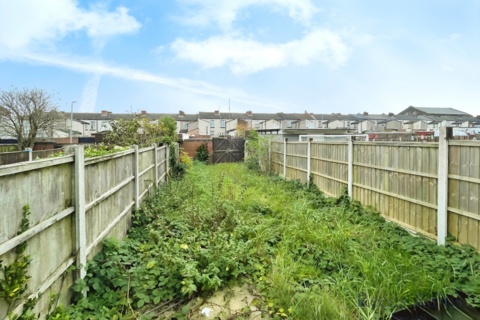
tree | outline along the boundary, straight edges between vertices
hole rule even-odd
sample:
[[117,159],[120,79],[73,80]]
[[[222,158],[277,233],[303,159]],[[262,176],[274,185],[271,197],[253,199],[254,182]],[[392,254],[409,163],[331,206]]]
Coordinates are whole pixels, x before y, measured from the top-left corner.
[[55,96],[42,89],[35,88],[31,89],[25,88],[21,90],[16,88],[9,91],[0,90],[0,135],[16,138],[21,149],[32,148],[38,135],[49,136],[53,136],[53,131],[62,127],[62,122],[64,115],[58,110],[58,106],[53,100]]
[[151,144],[160,142],[160,134],[159,129],[156,123],[152,122],[138,114],[134,113],[125,118],[127,119],[110,120],[111,131],[103,131],[104,136],[103,141],[109,144],[113,144],[121,146],[139,145],[141,148],[150,146]]
[[160,132],[161,137],[170,137],[172,142],[176,142],[178,140],[177,131],[176,133],[177,128],[176,123],[174,118],[169,116],[163,116],[165,117],[161,117],[158,121],[158,124]]
[[239,121],[235,129],[238,136],[243,137],[245,136],[245,132],[249,129],[248,123],[244,121]]

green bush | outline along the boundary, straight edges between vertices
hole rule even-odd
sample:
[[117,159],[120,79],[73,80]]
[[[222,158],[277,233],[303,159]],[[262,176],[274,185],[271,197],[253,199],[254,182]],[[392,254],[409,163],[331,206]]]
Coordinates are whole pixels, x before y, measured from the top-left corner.
[[210,159],[210,155],[206,144],[203,144],[198,147],[198,148],[195,155],[195,160],[198,161],[208,163]]

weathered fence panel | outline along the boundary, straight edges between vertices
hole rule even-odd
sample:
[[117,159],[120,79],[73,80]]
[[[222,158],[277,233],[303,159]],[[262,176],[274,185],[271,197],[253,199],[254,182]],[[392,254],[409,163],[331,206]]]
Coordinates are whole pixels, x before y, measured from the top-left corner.
[[312,181],[326,194],[330,196],[339,196],[342,190],[348,183],[348,142],[323,142],[311,141],[311,167]]
[[415,230],[431,236],[435,236],[437,224],[436,218],[437,200],[437,171],[436,160],[438,156],[438,144],[386,142],[355,142],[353,148],[353,199],[358,200],[365,205],[370,205],[378,210],[386,217],[403,225],[407,225]]
[[449,183],[448,188],[449,193],[448,212],[448,230],[450,234],[457,238],[458,242],[467,243],[477,248],[480,248],[480,240],[479,236],[480,230],[480,150],[480,143],[476,142],[471,142],[449,141],[449,170],[448,179]]
[[[61,290],[61,303],[68,304],[72,295],[68,288],[74,283],[74,275],[65,271],[75,262],[77,257],[77,232],[83,233],[86,238],[86,243],[82,250],[91,258],[102,249],[102,240],[106,237],[114,237],[122,239],[131,225],[131,211],[137,198],[140,202],[155,183],[155,168],[158,168],[158,181],[167,181],[169,149],[165,147],[158,148],[155,146],[139,150],[137,164],[134,149],[114,154],[84,160],[84,166],[78,170],[84,172],[83,185],[85,204],[85,225],[76,225],[76,212],[75,189],[82,181],[76,181],[75,164],[79,164],[74,155],[67,154],[72,150],[66,150],[67,155],[63,157],[15,164],[0,167],[0,209],[0,248],[0,260],[9,265],[15,258],[14,248],[24,241],[28,243],[26,254],[31,256],[32,262],[28,270],[31,279],[28,284],[30,297],[44,293],[34,312],[46,314],[50,291],[57,293]],[[22,208],[26,205],[31,205],[30,228],[24,233],[17,235],[22,219]],[[0,299],[0,320],[5,317],[9,308],[5,300]],[[138,165],[140,193],[135,194],[135,169]],[[17,314],[22,310],[22,301],[17,301],[9,309]]]
[[[310,160],[310,172],[313,181],[327,196],[338,196],[345,185],[352,184],[352,198],[375,208],[387,219],[432,238],[436,239],[440,223],[438,210],[439,196],[439,142],[426,143],[416,142],[363,142],[357,141],[351,142],[351,158],[352,174],[349,176],[349,142],[327,142],[311,141],[310,157],[308,157],[308,142],[288,142],[272,141],[271,146],[271,157],[272,171],[283,176],[286,170],[286,179],[297,179],[303,182],[307,182],[308,164]],[[460,243],[470,244],[480,252],[480,142],[470,141],[449,140],[446,136],[440,138],[447,139],[448,155],[448,220],[447,225],[448,231]],[[287,160],[284,168],[284,155]]]

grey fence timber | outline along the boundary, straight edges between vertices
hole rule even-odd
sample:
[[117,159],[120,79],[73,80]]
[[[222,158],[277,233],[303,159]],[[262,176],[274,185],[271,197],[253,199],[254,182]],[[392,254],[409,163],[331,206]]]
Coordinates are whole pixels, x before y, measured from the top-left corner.
[[[32,260],[27,272],[31,278],[28,283],[29,297],[34,297],[44,293],[34,312],[46,314],[50,292],[56,293],[61,292],[61,301],[65,306],[69,302],[72,294],[69,288],[77,278],[85,276],[85,269],[75,273],[65,271],[73,264],[78,266],[83,265],[102,249],[102,240],[108,237],[124,238],[131,225],[131,213],[148,194],[152,187],[167,182],[169,169],[169,148],[153,146],[142,149],[135,146],[126,151],[99,157],[84,159],[84,146],[65,147],[65,156],[4,166],[0,166],[0,239],[0,258],[6,266],[15,259],[15,247],[27,240],[28,245],[26,253]],[[31,207],[30,228],[24,233],[17,235],[23,216],[22,208],[26,205]],[[0,320],[5,318],[8,307],[6,300],[0,299]],[[19,315],[25,301],[16,301],[11,311]]]

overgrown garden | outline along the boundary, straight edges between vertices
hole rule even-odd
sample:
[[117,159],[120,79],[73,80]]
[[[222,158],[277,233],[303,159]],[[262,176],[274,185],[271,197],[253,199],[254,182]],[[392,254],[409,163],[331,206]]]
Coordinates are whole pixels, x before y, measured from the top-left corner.
[[[315,187],[260,174],[241,164],[205,165],[197,162],[184,177],[160,188],[134,216],[134,224],[125,240],[108,239],[104,241],[104,250],[88,264],[88,277],[73,288],[78,292],[76,304],[64,310],[58,309],[58,319],[104,319],[149,319],[174,306],[179,310],[171,317],[177,319],[192,318],[200,312],[188,306],[188,302],[199,296],[206,296],[224,286],[239,286],[247,282],[256,292],[255,306],[228,319],[247,318],[255,311],[261,317],[299,319],[386,319],[395,311],[418,302],[419,297],[424,301],[465,292],[471,305],[480,305],[480,258],[473,248],[450,245],[440,247],[424,237],[415,237],[393,223],[388,223],[376,212],[350,200],[345,194],[338,198],[327,198]],[[88,298],[82,298],[80,291],[87,289]]]

